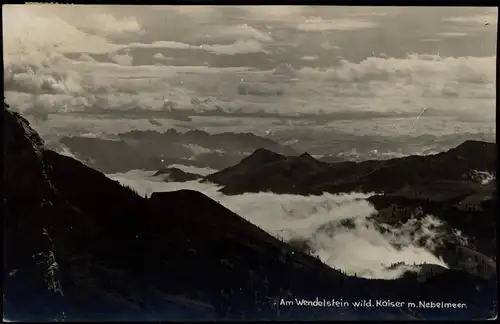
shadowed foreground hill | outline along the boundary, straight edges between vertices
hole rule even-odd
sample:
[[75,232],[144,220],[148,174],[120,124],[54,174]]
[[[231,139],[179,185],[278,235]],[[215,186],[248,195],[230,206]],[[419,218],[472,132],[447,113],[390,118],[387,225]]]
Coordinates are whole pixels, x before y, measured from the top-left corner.
[[[42,141],[25,119],[4,107],[4,160],[5,166],[4,231],[4,318],[11,320],[40,321],[59,319],[84,321],[101,320],[204,320],[227,319],[366,319],[459,318],[465,319],[490,317],[496,294],[494,283],[462,272],[446,270],[421,282],[413,274],[394,281],[360,279],[347,276],[296,250],[268,234],[199,192],[187,191],[156,193],[147,199],[79,162],[45,149]],[[464,302],[468,308],[454,309],[422,308],[415,309],[374,307],[355,310],[350,307],[337,308],[276,306],[273,301],[316,297],[349,301],[364,299],[386,299],[405,301]]]

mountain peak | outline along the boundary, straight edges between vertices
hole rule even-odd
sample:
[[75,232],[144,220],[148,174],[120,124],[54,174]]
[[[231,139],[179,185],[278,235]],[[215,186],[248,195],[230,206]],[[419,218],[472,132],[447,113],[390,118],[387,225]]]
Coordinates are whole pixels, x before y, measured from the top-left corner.
[[256,150],[253,153],[242,160],[242,163],[246,164],[249,163],[261,165],[263,164],[270,163],[282,160],[286,157],[267,149],[263,148],[260,148]]
[[305,160],[308,161],[313,161],[318,162],[318,160],[314,158],[314,157],[307,152],[305,152],[299,155],[300,158]]
[[[496,162],[496,143],[487,142],[474,140],[468,140],[454,148],[449,150],[447,153],[454,155],[461,158],[466,158],[477,162],[482,161],[489,161]],[[497,168],[492,166],[495,170]],[[487,171],[486,169],[481,171]]]
[[168,168],[165,168],[158,171],[153,175],[156,176],[164,176],[164,180],[166,181],[177,182],[184,182],[189,181],[196,180],[202,177],[201,175],[186,172],[178,168],[172,167]]
[[493,143],[483,141],[473,140],[466,140],[461,144],[451,150],[463,151],[478,150],[491,149],[495,149],[495,144]]

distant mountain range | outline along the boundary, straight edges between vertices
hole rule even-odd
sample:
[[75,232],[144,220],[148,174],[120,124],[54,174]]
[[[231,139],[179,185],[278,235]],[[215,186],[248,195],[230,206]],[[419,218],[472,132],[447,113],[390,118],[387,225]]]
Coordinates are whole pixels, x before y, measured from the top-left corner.
[[[413,319],[469,319],[490,318],[496,314],[497,295],[495,279],[486,279],[462,271],[428,267],[424,281],[419,275],[410,273],[398,280],[369,280],[346,275],[278,240],[199,192],[184,190],[175,192],[155,193],[149,198],[143,198],[97,171],[73,159],[48,150],[38,135],[19,114],[11,112],[4,103],[3,115],[4,137],[4,308],[4,319],[16,321],[104,321],[191,320],[321,320],[344,319],[396,320]],[[465,303],[467,308],[389,307],[354,308],[351,303],[358,300],[414,302],[419,306],[419,301]],[[351,305],[338,308],[320,307],[285,307],[282,301],[296,298],[339,300],[348,301]],[[283,163],[278,155],[261,152],[243,164],[246,173],[250,165],[257,167],[271,163]],[[293,158],[284,164],[287,168],[297,163],[309,173],[324,167],[307,156]],[[470,152],[469,144],[453,153],[459,166],[461,153]],[[220,173],[215,180],[228,182],[229,178]],[[246,182],[237,177],[235,191]]]
[[183,133],[170,129],[163,133],[152,131],[135,131],[119,134],[116,139],[110,139],[79,137],[63,137],[52,147],[57,150],[57,145],[61,144],[67,147],[77,157],[88,165],[106,173],[112,173],[125,172],[133,169],[154,170],[161,169],[173,164],[181,164],[199,167],[206,167],[214,169],[221,169],[237,163],[244,157],[256,149],[262,147],[288,155],[295,155],[299,154],[292,148],[281,145],[269,139],[249,133],[230,133],[210,134],[204,131],[194,130]]
[[206,167],[219,170],[233,166],[260,147],[287,156],[296,156],[302,152],[310,150],[318,160],[328,163],[351,161],[356,162],[375,159],[387,160],[395,156],[405,156],[413,154],[429,154],[449,149],[471,139],[479,140],[482,136],[471,134],[462,134],[455,137],[447,136],[440,137],[427,135],[412,137],[402,137],[398,140],[390,137],[380,138],[336,133],[326,140],[321,140],[321,134],[309,134],[297,131],[297,140],[291,141],[272,134],[268,138],[249,133],[228,132],[216,134],[210,134],[204,131],[196,130],[181,132],[171,129],[163,132],[155,131],[131,131],[106,138],[79,136],[62,137],[57,141],[48,142],[48,147],[59,152],[69,151],[90,166],[106,173],[126,172],[132,169],[157,170],[176,164],[199,167]]

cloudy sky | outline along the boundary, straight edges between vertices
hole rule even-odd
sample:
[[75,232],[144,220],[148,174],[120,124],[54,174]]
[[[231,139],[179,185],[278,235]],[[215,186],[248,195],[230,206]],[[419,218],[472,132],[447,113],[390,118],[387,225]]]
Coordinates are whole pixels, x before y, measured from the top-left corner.
[[3,9],[4,82],[7,100],[19,109],[37,109],[51,111],[76,111],[98,107],[116,110],[138,107],[144,109],[162,109],[164,97],[175,102],[183,109],[194,109],[191,100],[196,99],[206,102],[206,110],[218,106],[226,110],[268,111],[283,114],[302,112],[370,111],[389,114],[406,113],[418,114],[424,106],[430,114],[463,118],[491,120],[495,115],[495,82],[497,9],[484,7],[450,8],[381,7],[217,6],[113,6],[5,5]]

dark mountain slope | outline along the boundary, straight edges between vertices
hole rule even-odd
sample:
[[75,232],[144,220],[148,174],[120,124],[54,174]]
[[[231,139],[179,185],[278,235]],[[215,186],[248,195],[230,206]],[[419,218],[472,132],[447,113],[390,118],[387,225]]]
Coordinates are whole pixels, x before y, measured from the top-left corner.
[[[328,168],[328,164],[316,160],[306,153],[299,156],[290,156],[286,157],[265,149],[258,149],[251,155],[245,158],[237,165],[207,176],[205,180],[226,186],[220,191],[224,193],[233,194],[248,192],[271,191],[277,193],[298,193],[295,189],[295,185]],[[234,187],[236,191],[232,191]]]
[[174,168],[173,167],[169,168],[161,169],[154,174],[154,176],[162,176],[166,182],[182,182],[191,181],[203,178],[201,175],[187,172],[183,171],[178,168]]
[[[450,317],[458,319],[490,316],[496,293],[492,282],[462,272],[446,271],[421,283],[413,274],[394,281],[360,279],[346,276],[272,237],[201,193],[190,191],[153,194],[150,199],[142,198],[96,171],[74,160],[44,149],[42,141],[20,115],[9,112],[4,106],[5,151],[4,248],[4,316],[10,320],[39,320],[60,319],[85,321],[98,320],[160,320],[267,319],[358,319],[363,318],[396,319]],[[276,307],[272,301],[281,298],[334,298],[352,301],[362,299],[424,300],[465,302],[469,308],[452,310],[389,308],[368,308],[360,310],[341,308]]]
[[[299,193],[303,195],[351,191],[380,192],[386,192],[400,189],[409,185],[416,185],[436,180],[456,181],[473,180],[474,170],[485,172],[496,173],[496,147],[494,143],[490,143],[475,141],[467,141],[457,147],[445,152],[427,156],[411,156],[386,160],[374,160],[359,162],[343,162],[330,164],[318,161],[310,156],[301,155],[299,160],[295,156],[291,159],[269,160],[262,161],[251,156],[244,159],[238,164],[207,177],[209,181],[225,186],[222,190],[225,194],[240,194],[246,192],[270,191],[278,193]],[[276,174],[292,172],[297,164],[300,165],[295,174],[288,174],[285,180],[287,184],[276,181],[261,181],[271,178]],[[301,174],[304,170],[299,167],[310,166],[305,173]],[[253,155],[262,155],[258,149]],[[246,161],[252,161],[251,165]]]
[[[379,222],[387,223],[392,225],[405,223],[411,217],[422,217],[427,214],[432,214],[449,225],[451,229],[459,229],[468,239],[468,247],[485,254],[490,257],[496,257],[497,245],[497,199],[496,186],[494,182],[487,185],[482,185],[465,181],[437,181],[408,188],[388,194],[371,196],[369,200],[380,212],[374,216]],[[394,206],[400,206],[399,210]]]

